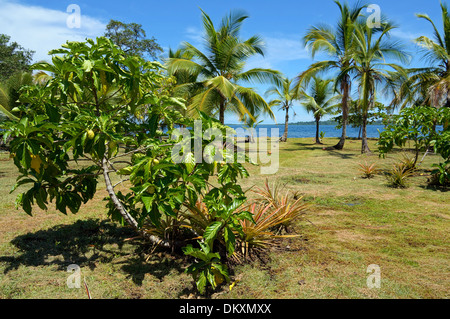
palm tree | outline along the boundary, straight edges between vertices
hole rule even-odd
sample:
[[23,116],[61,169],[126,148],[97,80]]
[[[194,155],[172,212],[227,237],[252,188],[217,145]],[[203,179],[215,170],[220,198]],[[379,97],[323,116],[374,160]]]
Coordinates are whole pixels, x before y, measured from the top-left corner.
[[[177,108],[180,113],[186,116],[191,117],[196,116],[196,111],[191,106],[190,99],[197,94],[201,92],[203,86],[197,82],[198,74],[191,73],[184,69],[180,69],[173,71],[169,75],[175,78],[177,87],[174,90],[176,95],[186,100],[187,109]],[[192,60],[193,56],[190,52],[179,49],[175,51],[169,49],[168,59],[179,59]]]
[[[362,9],[367,6],[358,1],[352,8],[346,3],[343,4],[338,1],[335,1],[339,8],[340,12],[340,18],[335,29],[325,25],[313,26],[309,29],[303,40],[305,44],[310,50],[313,58],[317,52],[323,52],[328,54],[331,58],[331,60],[317,62],[313,64],[297,78],[297,89],[301,87],[303,82],[308,82],[312,76],[320,72],[325,72],[331,70],[336,70],[341,73],[354,64],[353,56],[354,40],[353,35],[357,19],[360,17]],[[333,148],[340,150],[344,147],[346,136],[346,130],[348,118],[348,102],[351,89],[351,79],[349,75],[342,74],[337,85],[339,86],[342,100],[342,134],[338,143]]]
[[283,135],[280,138],[280,142],[287,142],[288,132],[289,112],[293,104],[294,99],[296,94],[293,85],[293,80],[288,78],[284,78],[282,82],[278,85],[276,85],[268,89],[265,94],[268,96],[273,95],[277,97],[269,102],[270,107],[278,106],[281,110],[285,111],[285,127]]
[[304,106],[308,113],[312,113],[315,119],[316,125],[316,129],[315,144],[322,144],[319,135],[319,127],[321,118],[326,114],[330,112],[338,106],[334,103],[341,97],[336,95],[332,79],[323,79],[316,76],[313,76],[309,84],[304,88],[300,90],[298,97],[302,104]]
[[407,78],[406,72],[402,67],[397,64],[384,62],[388,57],[403,63],[408,63],[408,54],[404,51],[400,42],[395,42],[384,39],[389,36],[389,32],[396,28],[392,23],[383,21],[381,28],[370,28],[365,22],[357,23],[354,32],[354,37],[355,49],[353,57],[355,63],[342,71],[335,80],[339,82],[341,78],[353,75],[358,84],[359,101],[362,117],[362,144],[361,153],[370,153],[367,137],[367,119],[369,110],[375,107],[375,103],[377,98],[377,89],[381,86],[385,91],[385,93],[389,92],[389,86],[400,77]]
[[429,63],[429,67],[410,69],[408,81],[399,86],[397,99],[393,102],[404,107],[410,105],[424,104],[437,107],[443,106],[450,107],[450,15],[446,4],[441,3],[441,7],[443,28],[443,33],[441,34],[435,24],[429,16],[425,14],[416,14],[416,16],[429,22],[434,30],[434,36],[432,40],[424,35],[414,40],[421,48],[424,54],[424,59]]
[[13,113],[14,113],[13,109],[18,105],[18,101],[20,94],[19,92],[22,87],[26,85],[31,85],[37,82],[37,78],[32,75],[28,72],[17,72],[9,77],[7,80],[0,84],[0,111],[10,119],[18,119]]
[[181,52],[189,57],[173,57],[168,59],[167,64],[169,74],[185,72],[197,78],[195,82],[181,83],[176,88],[183,92],[193,92],[189,101],[191,107],[214,115],[218,114],[220,122],[224,123],[225,112],[229,111],[238,114],[242,121],[245,114],[251,117],[260,111],[274,118],[274,114],[265,100],[251,88],[240,85],[241,82],[254,82],[265,83],[269,81],[275,83],[280,83],[280,72],[270,69],[256,68],[244,71],[245,63],[252,55],[263,55],[263,41],[257,36],[253,36],[244,41],[238,36],[243,22],[249,17],[240,12],[232,12],[223,19],[217,30],[209,16],[202,10],[202,19],[204,30],[205,48],[203,52],[188,42],[182,43]]
[[258,125],[264,121],[262,120],[258,120],[258,119],[260,116],[259,112],[258,114],[253,114],[253,116],[251,117],[247,115],[245,115],[242,121],[244,123],[244,127],[246,127],[246,129],[250,131],[250,136],[247,137],[249,137],[248,140],[250,143],[254,143],[255,141],[254,134]]

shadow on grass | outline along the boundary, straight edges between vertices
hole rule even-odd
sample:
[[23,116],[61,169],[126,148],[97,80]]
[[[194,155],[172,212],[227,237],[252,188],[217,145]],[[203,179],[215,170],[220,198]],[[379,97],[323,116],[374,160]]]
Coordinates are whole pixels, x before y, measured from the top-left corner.
[[308,150],[312,151],[317,150],[322,150],[325,145],[323,144],[316,144],[312,142],[311,143],[307,143],[295,142],[296,143],[292,143],[292,145],[297,146],[299,146],[294,148],[290,147],[281,149],[284,151],[291,151]]
[[[114,262],[122,265],[121,268],[135,284],[142,285],[145,274],[149,273],[160,280],[174,268],[182,273],[181,265],[166,259],[154,260],[150,263],[146,263],[145,253],[150,251],[151,246],[138,239],[130,240],[126,239],[136,237],[136,233],[131,229],[119,226],[107,220],[90,219],[86,220],[80,220],[70,225],[59,225],[52,228],[18,236],[10,242],[21,251],[10,256],[0,256],[0,263],[6,264],[4,274],[17,269],[21,266],[48,266],[57,265],[58,269],[65,271],[70,264],[76,264],[81,267],[88,267],[92,270],[96,268],[96,263],[110,263]],[[113,260],[120,257],[120,263]]]
[[328,150],[324,150],[329,154],[333,156],[339,157],[343,159],[352,159],[356,158],[359,154],[353,153],[346,153],[346,152],[341,150],[341,151],[330,149],[326,149]]
[[299,147],[295,147],[283,148],[283,151],[300,151],[298,150],[321,151],[326,152],[330,155],[338,157],[340,157],[343,159],[352,159],[356,158],[359,154],[354,152],[355,151],[339,150],[335,150],[332,145],[321,144],[309,143],[295,142],[297,143],[293,143],[294,146],[298,146]]
[[447,187],[435,185],[421,185],[418,187],[424,188],[422,189],[430,190],[443,193],[450,191],[450,187]]

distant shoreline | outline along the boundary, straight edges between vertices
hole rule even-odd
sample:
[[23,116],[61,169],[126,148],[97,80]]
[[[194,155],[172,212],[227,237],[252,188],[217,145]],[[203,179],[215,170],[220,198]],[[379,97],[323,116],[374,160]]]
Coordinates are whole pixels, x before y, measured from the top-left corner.
[[[292,123],[288,123],[289,126],[294,125],[302,125],[309,126],[316,125],[316,123],[315,121],[311,121],[309,122],[302,122]],[[319,122],[320,127],[321,126],[324,125],[332,125],[336,126],[340,124],[336,122],[326,121],[322,121],[324,122]],[[377,122],[379,121],[368,124],[367,125],[369,126],[378,125],[385,125],[380,121],[381,122]],[[286,125],[284,123],[272,124],[266,124],[262,123],[258,125],[271,125],[282,126]],[[232,123],[230,124],[224,124],[227,125],[242,125],[242,123]]]

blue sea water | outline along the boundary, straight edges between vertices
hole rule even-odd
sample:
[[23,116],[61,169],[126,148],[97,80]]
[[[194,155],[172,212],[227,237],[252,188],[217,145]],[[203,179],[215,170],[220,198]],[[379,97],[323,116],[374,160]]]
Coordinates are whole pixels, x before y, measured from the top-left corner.
[[[316,125],[289,125],[288,130],[288,138],[311,138],[315,137],[316,131]],[[255,136],[271,136],[271,129],[278,129],[278,136],[281,137],[284,132],[284,124],[276,125],[261,125],[263,124],[257,126],[255,132]],[[342,131],[341,129],[336,129],[335,125],[319,125],[319,132],[322,131],[325,133],[324,137],[341,137]],[[379,138],[379,132],[382,132],[384,129],[384,125],[367,125],[367,136],[370,138]],[[353,128],[347,125],[347,137],[353,138],[357,138],[359,133],[359,128]],[[229,124],[227,125],[236,130],[236,129],[241,128],[245,129],[242,125],[236,124]],[[242,135],[238,133],[238,137]],[[260,129],[266,129],[266,132],[263,130]]]

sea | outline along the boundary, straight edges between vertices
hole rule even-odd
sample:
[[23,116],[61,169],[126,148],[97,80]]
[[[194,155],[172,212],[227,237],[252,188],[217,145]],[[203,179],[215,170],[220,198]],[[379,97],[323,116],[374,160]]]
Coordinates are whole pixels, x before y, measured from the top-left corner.
[[[288,138],[314,138],[316,133],[316,125],[289,125],[288,130]],[[284,134],[284,124],[274,125],[276,124],[261,124],[256,127],[254,137],[259,137],[272,136],[272,132],[280,137]],[[341,137],[342,133],[342,129],[337,129],[335,125],[319,125],[319,132],[324,131],[324,137]],[[385,129],[384,125],[367,125],[367,138],[379,138],[379,134]],[[352,138],[358,138],[359,132],[359,128],[354,128],[350,126],[347,126],[347,137]],[[246,128],[238,124],[226,124],[230,127],[236,130],[241,128],[245,131]],[[241,134],[237,130],[237,136],[244,136]]]

